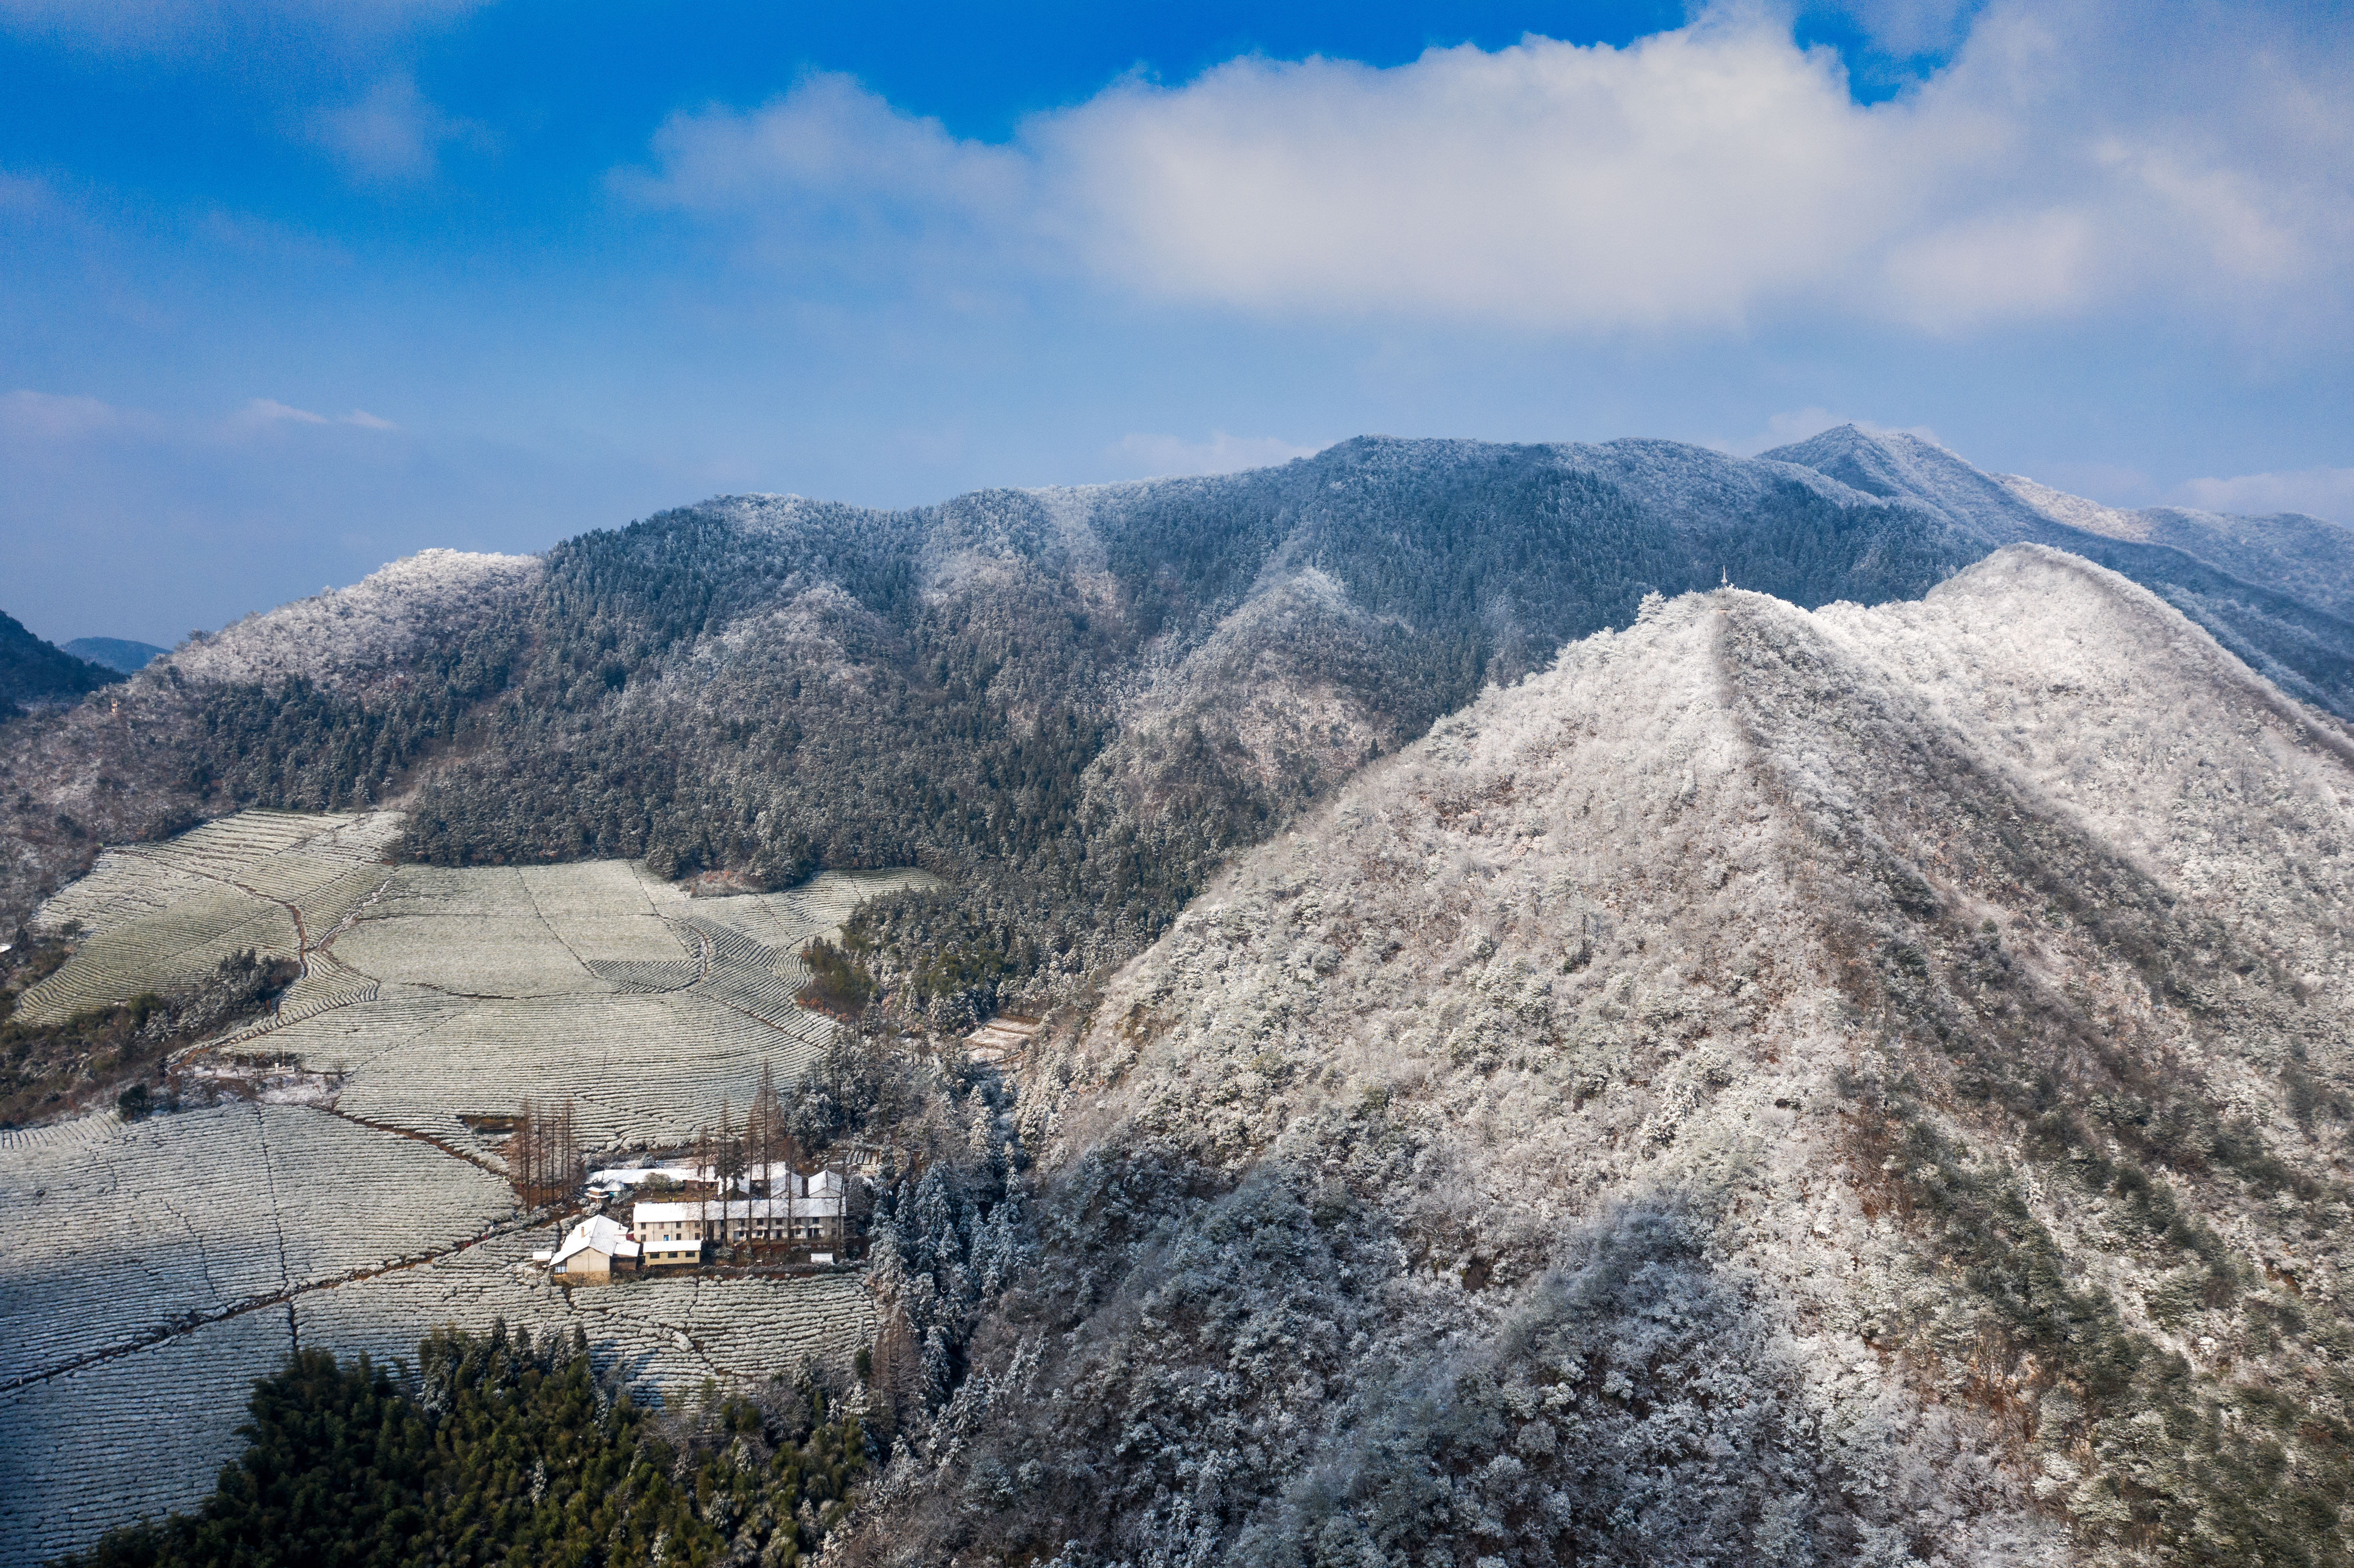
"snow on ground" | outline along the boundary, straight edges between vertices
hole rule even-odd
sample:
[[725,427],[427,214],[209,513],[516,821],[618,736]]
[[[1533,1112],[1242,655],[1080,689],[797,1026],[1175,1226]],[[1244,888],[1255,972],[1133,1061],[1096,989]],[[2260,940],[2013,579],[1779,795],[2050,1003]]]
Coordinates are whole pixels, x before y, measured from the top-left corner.
[[2048,487],[2022,475],[1997,474],[1995,480],[2029,506],[2057,522],[2099,535],[2136,542],[2146,540],[2151,532],[2147,514],[2118,509]]
[[282,1308],[239,1316],[41,1383],[0,1392],[0,1564],[19,1568],[86,1546],[107,1529],[196,1504],[212,1490],[218,1472],[241,1448],[234,1430],[246,1420],[245,1392],[250,1378],[274,1369],[293,1347],[288,1314]]
[[812,938],[835,932],[861,902],[892,890],[938,885],[920,871],[829,872],[781,893],[694,899],[631,863],[599,862],[545,867],[450,869],[387,863],[398,812],[320,817],[249,810],[164,842],[109,851],[91,876],[60,892],[42,911],[48,929],[79,922],[86,933],[72,960],[26,995],[24,1016],[43,1022],[198,978],[228,954],[246,949],[302,959],[305,970],[271,1014],[236,1030],[224,1043],[299,1059],[302,1067],[342,1077],[345,1110],[438,1137],[455,1133],[458,1115],[509,1111],[522,1097],[577,1097],[589,1140],[682,1139],[716,1114],[722,1099],[748,1102],[764,1065],[788,1081],[831,1035],[832,1022],[793,1003],[808,975],[795,954]]
[[469,619],[492,601],[530,586],[543,567],[538,557],[429,549],[382,567],[357,584],[256,613],[201,641],[191,641],[149,668],[153,671],[175,670],[187,679],[226,682],[266,681],[301,673],[332,685],[354,674],[364,675],[408,652],[420,639],[451,622]]
[[716,1116],[723,1098],[748,1105],[765,1065],[788,1082],[834,1027],[790,1000],[806,975],[794,952],[880,892],[934,881],[916,872],[830,873],[784,893],[697,900],[624,863],[457,871],[387,863],[397,813],[323,818],[247,811],[162,843],[108,852],[91,877],[60,892],[43,913],[49,928],[83,927],[77,955],[27,1001],[60,1014],[185,978],[245,946],[302,958],[306,970],[275,1013],[223,1038],[238,1054],[274,1055],[302,1072],[309,1104],[228,1104],[125,1124],[111,1114],[0,1135],[0,1218],[14,1239],[0,1272],[0,1564],[36,1562],[137,1515],[196,1501],[232,1455],[247,1383],[272,1369],[292,1342],[413,1362],[418,1339],[437,1323],[484,1330],[497,1318],[567,1334],[577,1324],[647,1400],[681,1397],[708,1378],[790,1376],[807,1359],[843,1363],[873,1330],[862,1277],[644,1281],[568,1297],[524,1263],[541,1234],[517,1229],[506,1182],[451,1150],[473,1149],[461,1114],[512,1112],[520,1099],[572,1097],[587,1141],[676,1140]]
[[15,1239],[0,1265],[0,1384],[48,1374],[75,1361],[130,1344],[178,1319],[222,1314],[256,1299],[420,1254],[480,1233],[513,1214],[512,1198],[503,1180],[428,1146],[307,1107],[236,1103],[124,1124],[110,1117],[87,1118],[96,1135],[0,1154],[0,1221]]
[[61,890],[41,906],[36,925],[48,934],[81,930],[74,958],[23,997],[18,1012],[28,1022],[53,1023],[85,1009],[112,1005],[148,991],[164,991],[202,980],[223,958],[250,948],[265,956],[297,958],[332,939],[339,924],[363,907],[391,876],[387,850],[403,820],[394,812],[316,816],[251,810],[200,826],[164,842],[119,847],[105,852],[90,875]]
[[530,1251],[548,1246],[553,1231],[516,1232],[422,1266],[300,1298],[295,1316],[304,1342],[414,1364],[417,1342],[430,1327],[448,1324],[480,1332],[497,1319],[529,1328],[535,1338],[584,1330],[601,1371],[615,1365],[641,1399],[658,1404],[691,1395],[708,1378],[764,1382],[778,1374],[792,1377],[806,1361],[843,1370],[873,1332],[873,1311],[862,1276],[851,1273],[781,1278],[644,1278],[567,1290],[549,1283],[545,1268],[528,1263]]

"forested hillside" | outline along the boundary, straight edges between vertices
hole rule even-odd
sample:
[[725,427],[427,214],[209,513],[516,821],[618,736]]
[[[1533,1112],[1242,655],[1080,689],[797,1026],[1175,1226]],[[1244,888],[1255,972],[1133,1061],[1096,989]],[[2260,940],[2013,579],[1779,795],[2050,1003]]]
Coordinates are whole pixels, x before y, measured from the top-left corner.
[[68,703],[122,678],[114,670],[81,659],[38,638],[13,618],[0,612],[0,722],[25,707],[46,704]]
[[[954,885],[873,912],[864,959],[917,1004],[985,1012],[1004,989],[1054,990],[1140,948],[1235,846],[1256,842],[1371,758],[1394,751],[1483,688],[1541,669],[1564,641],[1630,621],[1642,599],[1730,581],[1806,606],[1916,596],[2001,541],[1991,506],[2024,528],[2075,535],[1940,449],[1925,450],[1984,493],[1984,507],[1903,477],[1921,455],[1850,432],[1767,462],[1654,440],[1559,447],[1358,439],[1278,470],[1072,491],[990,492],[897,514],[773,495],[723,499],[567,541],[536,561],[434,554],[189,644],[133,678],[120,708],[27,721],[0,783],[10,799],[0,912],[11,924],[103,842],[150,835],[240,803],[335,810],[397,800],[411,810],[405,855],[440,863],[511,863],[620,855],[715,887],[774,888],[824,866],[923,865]],[[2293,691],[2341,710],[2354,685],[2354,633],[2327,612],[2165,549],[2082,534],[2087,551],[2155,550],[2172,573],[2160,590]]]

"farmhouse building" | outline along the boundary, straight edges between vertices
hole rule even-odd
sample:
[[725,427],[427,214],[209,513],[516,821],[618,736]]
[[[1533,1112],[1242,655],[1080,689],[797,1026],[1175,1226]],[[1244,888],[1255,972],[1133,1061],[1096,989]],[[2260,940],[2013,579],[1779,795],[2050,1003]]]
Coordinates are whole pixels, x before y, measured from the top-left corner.
[[699,1261],[701,1245],[705,1242],[790,1245],[843,1239],[846,1189],[839,1173],[823,1171],[811,1177],[792,1176],[792,1195],[766,1198],[712,1198],[680,1202],[636,1203],[632,1224],[646,1248],[649,1264]]
[[601,1283],[610,1281],[614,1273],[637,1267],[642,1248],[619,1223],[603,1216],[595,1216],[572,1228],[551,1259],[551,1274],[567,1283]]
[[705,1244],[701,1239],[670,1235],[641,1243],[648,1268],[692,1266],[702,1262]]

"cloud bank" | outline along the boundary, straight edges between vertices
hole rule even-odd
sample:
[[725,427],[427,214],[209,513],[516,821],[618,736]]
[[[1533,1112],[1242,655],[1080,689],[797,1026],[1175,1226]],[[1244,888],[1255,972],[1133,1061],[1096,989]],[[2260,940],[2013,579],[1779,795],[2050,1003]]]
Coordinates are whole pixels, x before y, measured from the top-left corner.
[[2168,499],[2176,504],[2204,511],[2254,515],[2297,513],[2354,526],[2354,468],[2324,468],[2280,472],[2265,472],[2225,478],[2208,477],[2190,480],[2177,487]]
[[1954,337],[1996,324],[2139,309],[2192,313],[2241,334],[2300,308],[2311,321],[2347,316],[2346,251],[2354,236],[2354,105],[2336,86],[2354,55],[2336,34],[2283,38],[2260,16],[2185,8],[2153,26],[2154,9],[2009,2],[1979,12],[1950,65],[1893,101],[1858,103],[1835,51],[1798,47],[1784,16],[1738,4],[1621,48],[1529,38],[1507,49],[1437,48],[1401,67],[1241,58],[1178,86],[1126,79],[1077,106],[1034,117],[1002,145],[960,139],[837,76],[812,76],[761,108],[708,108],[673,118],[654,140],[652,167],[616,176],[639,199],[838,248],[843,233],[953,249],[959,268],[1082,280],[1119,293],[1288,315],[1424,319],[1576,332],[1683,329],[1742,332],[1777,312],[1806,311]]

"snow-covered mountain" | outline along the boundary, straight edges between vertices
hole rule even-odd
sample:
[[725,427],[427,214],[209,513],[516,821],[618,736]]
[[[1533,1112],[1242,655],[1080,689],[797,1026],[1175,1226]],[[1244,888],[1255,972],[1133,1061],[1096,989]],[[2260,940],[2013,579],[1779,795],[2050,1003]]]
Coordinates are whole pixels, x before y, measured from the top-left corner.
[[560,860],[595,853],[652,859],[666,873],[770,885],[823,863],[923,863],[967,881],[1004,873],[991,915],[955,940],[1033,954],[996,978],[1076,980],[1160,926],[1235,845],[1256,841],[1370,758],[1395,750],[1482,688],[1542,667],[1564,641],[1631,621],[1642,599],[1729,582],[1806,607],[1915,597],[2003,543],[2033,538],[2101,561],[2153,588],[2301,701],[2354,714],[2354,630],[2334,612],[2354,591],[2340,529],[2305,519],[2204,524],[2200,555],[2185,523],[2152,521],[2138,541],[2076,526],[2094,514],[1981,472],[1930,443],[1842,429],[1755,461],[1661,440],[1530,446],[1363,438],[1275,470],[1073,490],[987,492],[897,514],[776,495],[723,498],[520,559],[435,551],[183,645],[109,695],[108,705],[34,723],[0,762],[0,928],[108,841],[143,837],[240,804],[324,809],[413,802],[410,853],[444,862]]
[[[1765,459],[1803,465],[1868,493],[1929,505],[1992,546],[2031,539],[2067,548],[2092,543],[2084,537],[2166,547],[2238,578],[2250,588],[2285,594],[2341,619],[2354,616],[2354,529],[2296,513],[2253,517],[2169,507],[2119,509],[2063,493],[2020,475],[1983,473],[1942,446],[1903,432],[1866,433],[1848,425],[1763,454]],[[2160,562],[2160,555],[2122,556],[2136,564]]]
[[1934,510],[1986,549],[2021,540],[2043,543],[2091,558],[2152,589],[2283,688],[2346,718],[2354,714],[2354,530],[2305,515],[2240,517],[2169,508],[2124,511],[2058,492],[2021,476],[1983,473],[1942,446],[1903,432],[1868,433],[1849,425],[1764,454],[1765,459],[1804,465],[1862,492]]
[[891,1444],[839,1549],[848,1562],[1218,1564],[2337,1563],[2354,1559],[2354,1340],[2340,1294],[2349,1214],[2354,601],[2344,530],[2310,519],[2117,512],[1972,466],[1932,443],[1843,429],[1752,461],[1663,441],[1527,446],[1365,438],[1257,473],[973,496],[890,514],[787,496],[724,497],[518,559],[434,553],[186,644],[80,707],[10,720],[0,750],[0,934],[97,852],[241,805],[398,810],[401,856],[449,865],[630,858],[702,894],[779,888],[822,866],[926,869],[844,927],[901,1031],[946,1044],[1001,1007],[1047,1018],[1007,1087],[949,1064],[991,1212],[936,1164],[879,1235],[871,1412]]
[[896,1468],[857,1560],[1175,1563],[2334,1562],[2351,1552],[2346,1308],[2353,969],[2343,916],[2354,887],[2354,747],[2339,726],[2286,700],[2157,597],[2075,556],[2009,546],[1915,601],[1815,611],[1738,589],[1683,596],[1567,649],[1548,671],[1485,695],[1239,863],[1111,983],[1057,1055],[1032,1064],[1023,1129],[1047,1163],[1036,1275],[985,1313],[962,1391]]

